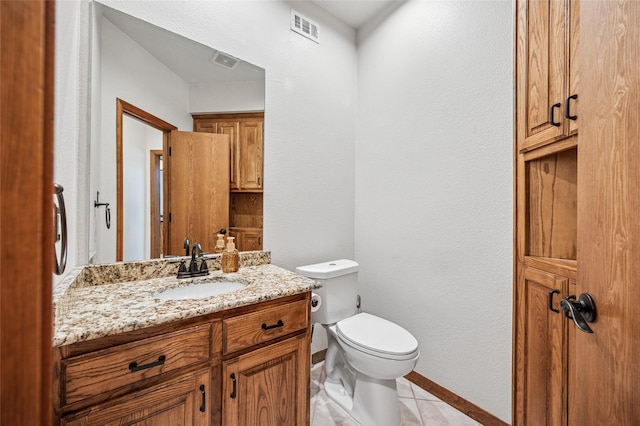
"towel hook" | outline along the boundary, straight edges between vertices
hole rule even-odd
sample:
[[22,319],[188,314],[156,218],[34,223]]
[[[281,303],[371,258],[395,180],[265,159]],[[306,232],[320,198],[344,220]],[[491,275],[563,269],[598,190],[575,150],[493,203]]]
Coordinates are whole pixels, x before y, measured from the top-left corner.
[[97,194],[96,199],[94,202],[94,208],[98,208],[102,206],[105,206],[105,217],[106,225],[107,229],[110,229],[111,224],[111,220],[109,203],[100,202],[99,199],[99,191],[97,191]]

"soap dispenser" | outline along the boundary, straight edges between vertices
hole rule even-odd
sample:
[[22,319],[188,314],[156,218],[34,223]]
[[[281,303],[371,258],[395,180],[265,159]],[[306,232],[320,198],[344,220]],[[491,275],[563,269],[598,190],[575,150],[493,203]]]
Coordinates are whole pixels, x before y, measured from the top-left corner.
[[217,239],[216,244],[214,248],[214,252],[215,254],[219,254],[223,253],[224,249],[225,249],[224,234],[217,234]]
[[221,263],[223,273],[228,273],[237,272],[239,268],[239,251],[235,248],[234,237],[228,237],[227,242],[227,246],[222,255]]

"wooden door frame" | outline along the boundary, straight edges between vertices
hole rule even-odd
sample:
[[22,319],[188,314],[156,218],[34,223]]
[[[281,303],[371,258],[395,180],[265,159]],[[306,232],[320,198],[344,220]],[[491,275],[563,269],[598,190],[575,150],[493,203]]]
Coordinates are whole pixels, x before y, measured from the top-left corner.
[[51,1],[23,1],[19,2],[0,2],[0,30],[2,61],[0,72],[2,80],[0,126],[0,162],[2,170],[0,197],[1,212],[0,217],[0,334],[1,339],[0,364],[0,424],[46,425],[52,423],[52,279],[54,248],[53,223],[53,122],[54,94],[54,29],[55,3]]
[[[156,190],[157,182],[157,175],[156,173],[161,163],[164,150],[151,150],[150,153],[150,226],[150,258],[159,258],[161,253],[156,252],[156,246],[159,238],[162,242],[162,232],[156,229],[156,224],[160,222],[160,212],[155,207],[158,201],[159,195]],[[164,253],[162,244],[159,249]]]
[[[117,98],[116,101],[116,187],[117,191],[116,230],[116,261],[123,261],[123,191],[123,119],[125,115],[138,120],[154,128],[163,132],[163,150],[166,154],[170,145],[170,135],[172,130],[177,130],[177,127],[135,106]],[[166,179],[164,179],[164,204],[167,205],[167,200],[170,195],[168,189]]]

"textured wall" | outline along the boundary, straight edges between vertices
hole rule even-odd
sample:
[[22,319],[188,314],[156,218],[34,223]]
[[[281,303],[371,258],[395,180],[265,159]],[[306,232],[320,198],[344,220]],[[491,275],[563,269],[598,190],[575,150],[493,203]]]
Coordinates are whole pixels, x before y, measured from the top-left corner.
[[[88,112],[86,104],[89,80],[88,69],[88,47],[83,41],[89,26],[89,8],[86,3],[74,2],[60,2],[56,7],[56,22],[55,95],[54,150],[55,154],[54,171],[54,181],[64,186],[64,195],[67,212],[68,232],[67,271],[76,265],[86,263],[88,257],[87,248],[89,218],[81,207],[89,203],[89,190],[87,182],[80,177],[89,171],[89,148],[87,143],[89,127]],[[56,276],[55,280],[62,279]]]
[[512,253],[513,13],[510,1],[412,1],[402,4],[378,25],[358,32],[358,121],[356,149],[356,209],[355,258],[361,265],[359,279],[364,309],[399,323],[412,332],[420,342],[421,356],[416,371],[500,418],[510,422]]

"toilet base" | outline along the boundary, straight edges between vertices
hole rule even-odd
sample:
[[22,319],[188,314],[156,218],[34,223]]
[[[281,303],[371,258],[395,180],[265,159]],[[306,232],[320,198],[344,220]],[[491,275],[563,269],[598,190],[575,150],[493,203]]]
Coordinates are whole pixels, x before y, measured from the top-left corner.
[[396,380],[384,380],[376,379],[357,373],[353,397],[349,394],[341,384],[327,379],[324,384],[324,388],[327,395],[361,424],[367,426],[389,426],[400,425],[401,419],[399,401],[397,390]]

